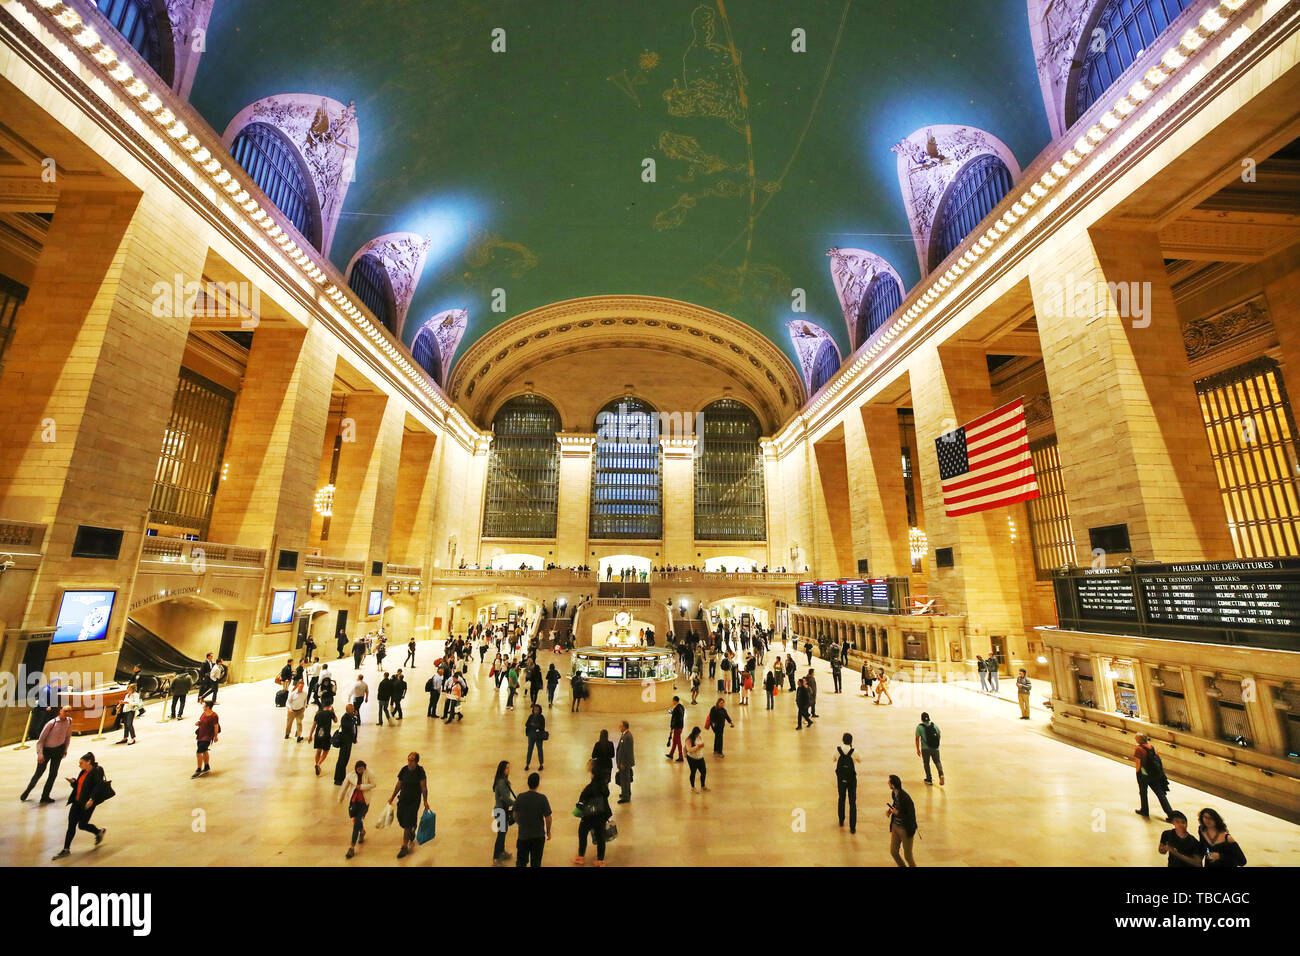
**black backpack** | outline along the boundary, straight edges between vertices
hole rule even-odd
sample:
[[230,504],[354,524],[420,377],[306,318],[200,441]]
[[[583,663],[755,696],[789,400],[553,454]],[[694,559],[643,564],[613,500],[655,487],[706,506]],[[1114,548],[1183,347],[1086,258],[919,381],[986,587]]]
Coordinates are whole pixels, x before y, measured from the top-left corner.
[[856,770],[852,755],[855,749],[851,747],[847,753],[838,747],[839,756],[836,763],[836,774],[839,779],[852,779],[856,777]]
[[1162,761],[1159,755],[1152,749],[1147,750],[1143,762],[1145,771],[1150,779],[1157,782],[1165,779],[1165,774]]
[[931,722],[927,722],[922,725],[925,737],[927,749],[934,750],[938,749],[940,742],[940,734],[937,726]]

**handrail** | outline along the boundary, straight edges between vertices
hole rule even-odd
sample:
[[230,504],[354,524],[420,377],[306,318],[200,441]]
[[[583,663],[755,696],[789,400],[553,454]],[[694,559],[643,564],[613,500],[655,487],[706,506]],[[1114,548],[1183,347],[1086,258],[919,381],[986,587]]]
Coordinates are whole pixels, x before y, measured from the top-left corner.
[[156,536],[146,536],[141,547],[141,562],[171,564],[220,563],[252,568],[265,568],[267,553],[264,549],[256,549],[222,543]]

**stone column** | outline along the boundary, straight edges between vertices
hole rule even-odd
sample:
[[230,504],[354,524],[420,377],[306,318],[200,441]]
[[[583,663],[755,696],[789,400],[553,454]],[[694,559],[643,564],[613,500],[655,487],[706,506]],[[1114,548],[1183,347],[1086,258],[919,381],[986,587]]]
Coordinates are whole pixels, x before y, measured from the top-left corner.
[[[53,620],[64,588],[118,589],[106,641],[51,648],[50,660],[77,658],[77,669],[113,676],[160,454],[190,323],[173,290],[201,279],[207,249],[200,224],[185,211],[159,205],[138,193],[63,192],[8,348],[0,389],[5,398],[4,423],[0,430],[0,516],[45,524],[44,557],[32,583],[24,614],[8,622],[13,627],[45,627]],[[75,535],[82,524],[123,532],[116,558],[70,558]]]
[[[1010,555],[1009,507],[950,518],[945,512],[935,441],[941,435],[998,407],[991,392],[984,349],[976,346],[956,345],[926,349],[918,355],[909,368],[919,450],[915,464],[925,503],[930,551],[928,557],[930,590],[945,600],[948,613],[966,615],[969,626],[985,633],[1010,634],[1024,633],[1020,593],[1022,585],[1014,559]],[[954,550],[954,568],[935,567],[934,550],[947,547]]]
[[1089,528],[1127,523],[1133,556],[1169,562],[1230,558],[1234,555],[1176,310],[1156,235],[1150,232],[1095,230],[1052,244],[1051,256],[1031,266],[1030,279],[1078,555],[1084,561],[1091,553]]
[[425,432],[406,433],[403,438],[394,499],[392,528],[388,559],[393,563],[413,565],[428,565],[433,546],[432,524],[436,483],[436,475],[433,465],[437,441],[433,434]]
[[846,457],[848,466],[849,504],[855,558],[867,558],[871,578],[910,574],[911,569],[905,490],[901,464],[901,444],[897,410],[892,406],[869,404],[861,407],[860,412],[848,411],[844,419]]
[[663,530],[663,548],[661,561],[668,564],[689,565],[695,563],[694,534],[694,478],[695,456],[699,440],[695,438],[660,438],[662,457],[662,486],[661,491]]
[[560,467],[556,546],[556,562],[564,566],[590,563],[587,544],[592,474],[592,455],[597,436],[593,433],[561,433],[556,435],[560,448]]
[[405,414],[401,402],[384,395],[354,394],[348,397],[340,432],[342,437],[329,539],[325,544],[325,553],[333,557],[365,561],[368,575],[371,561],[387,561],[393,522],[393,509],[401,452]]

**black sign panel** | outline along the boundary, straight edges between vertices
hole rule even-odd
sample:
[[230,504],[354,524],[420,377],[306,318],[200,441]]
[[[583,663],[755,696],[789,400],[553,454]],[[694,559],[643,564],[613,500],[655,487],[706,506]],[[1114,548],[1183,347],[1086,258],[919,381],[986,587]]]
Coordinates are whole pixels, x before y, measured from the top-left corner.
[[816,603],[816,585],[811,582],[801,582],[797,584],[797,603],[801,605],[812,605]]
[[1195,625],[1229,628],[1300,630],[1300,584],[1295,574],[1275,574],[1204,573],[1200,574],[1144,575],[1140,578],[1148,619],[1154,624]]
[[890,591],[890,579],[874,579],[869,582],[871,589],[871,604],[873,612],[882,613],[890,613],[895,610],[892,606]]
[[817,603],[822,606],[829,607],[835,607],[838,603],[840,586],[838,581],[822,581],[817,583]]
[[1134,575],[1124,572],[1109,572],[1102,574],[1085,574],[1074,580],[1080,618],[1086,619],[1098,619],[1137,622],[1138,614],[1134,591]]
[[855,609],[864,607],[867,602],[868,593],[867,588],[868,582],[858,579],[840,580],[840,602],[842,607]]

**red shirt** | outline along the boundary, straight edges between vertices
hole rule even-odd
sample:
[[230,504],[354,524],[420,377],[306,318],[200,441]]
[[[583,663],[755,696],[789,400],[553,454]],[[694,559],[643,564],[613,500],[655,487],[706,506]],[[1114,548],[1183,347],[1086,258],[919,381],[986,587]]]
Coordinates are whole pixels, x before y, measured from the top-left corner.
[[219,724],[218,715],[214,712],[209,711],[202,714],[199,718],[198,723],[197,738],[202,741],[211,741],[215,740]]

